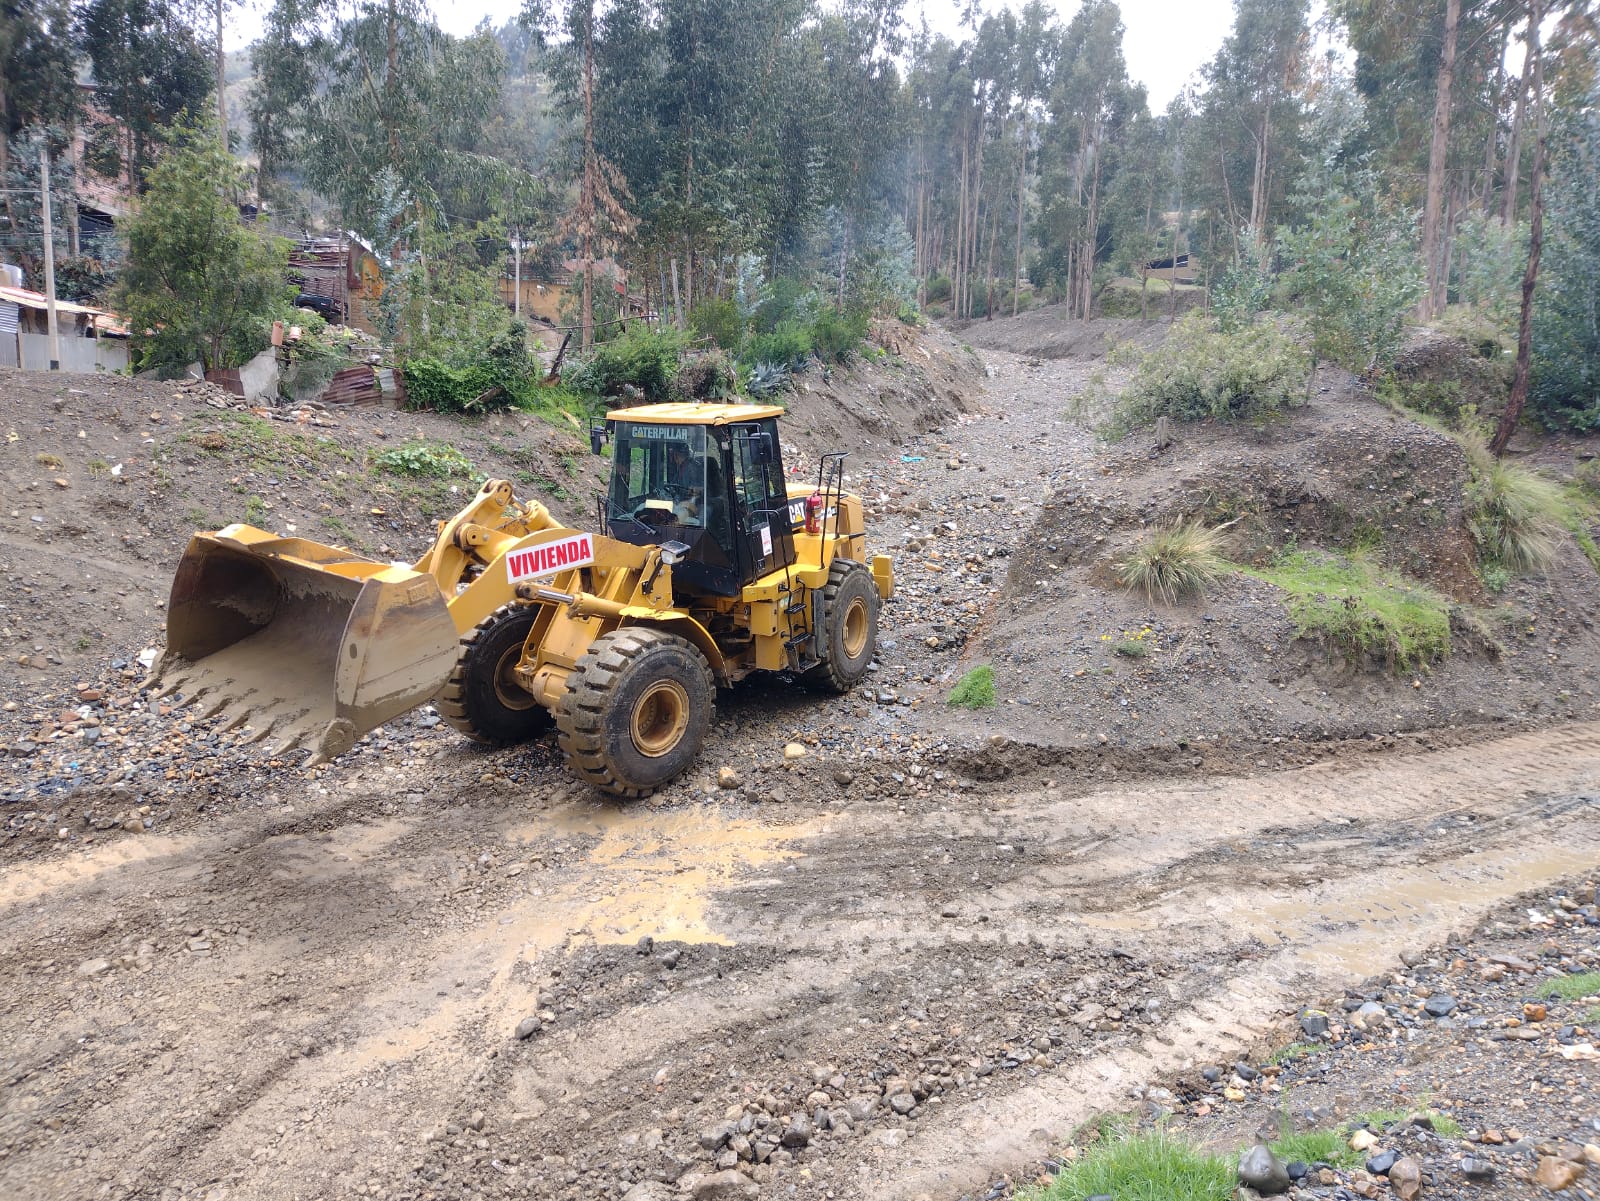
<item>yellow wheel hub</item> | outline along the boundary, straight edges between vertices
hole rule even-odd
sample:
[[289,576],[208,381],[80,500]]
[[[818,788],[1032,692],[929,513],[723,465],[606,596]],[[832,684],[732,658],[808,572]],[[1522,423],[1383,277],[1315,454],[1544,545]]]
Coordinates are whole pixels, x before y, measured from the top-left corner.
[[852,600],[844,615],[842,635],[842,640],[845,653],[849,659],[854,660],[860,657],[866,648],[869,636],[870,624],[868,607],[864,599],[857,597]]
[[500,704],[509,710],[524,711],[534,707],[539,703],[531,694],[521,687],[514,673],[521,659],[522,645],[507,648],[496,666],[493,681],[496,697]]
[[641,754],[651,757],[659,757],[670,752],[681,740],[689,724],[689,698],[686,689],[676,681],[662,680],[649,685],[634,705],[631,720],[632,741]]

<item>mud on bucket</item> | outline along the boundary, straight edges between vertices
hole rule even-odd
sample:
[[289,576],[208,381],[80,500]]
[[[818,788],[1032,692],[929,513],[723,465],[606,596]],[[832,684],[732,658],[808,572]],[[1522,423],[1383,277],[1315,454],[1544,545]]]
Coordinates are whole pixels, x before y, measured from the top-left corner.
[[232,526],[218,533],[194,535],[176,572],[169,604],[167,648],[151,675],[165,696],[180,691],[202,717],[225,713],[225,729],[248,724],[255,740],[276,736],[279,752],[310,746],[317,761],[343,753],[363,734],[429,699],[446,680],[458,654],[458,634],[433,577],[359,556],[348,550],[300,539],[278,538],[247,526]]

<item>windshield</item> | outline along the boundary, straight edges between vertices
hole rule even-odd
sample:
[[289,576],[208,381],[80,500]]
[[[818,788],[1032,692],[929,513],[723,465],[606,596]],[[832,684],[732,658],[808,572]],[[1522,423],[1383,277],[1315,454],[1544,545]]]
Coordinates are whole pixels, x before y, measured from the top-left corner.
[[608,517],[613,520],[631,519],[649,525],[706,526],[708,508],[707,430],[702,426],[681,426],[619,420],[614,426],[612,482],[608,498]]

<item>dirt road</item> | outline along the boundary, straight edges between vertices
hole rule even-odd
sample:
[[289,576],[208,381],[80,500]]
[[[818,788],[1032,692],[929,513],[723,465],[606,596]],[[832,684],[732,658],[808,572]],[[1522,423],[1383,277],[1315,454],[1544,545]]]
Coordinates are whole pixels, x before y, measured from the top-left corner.
[[952,1197],[1025,1162],[1150,1072],[1224,1057],[1269,1029],[1307,988],[1370,973],[1512,895],[1596,862],[1600,727],[1582,726],[1376,764],[1068,795],[1042,781],[907,822],[891,803],[791,819],[730,803],[616,809],[582,797],[531,812],[513,797],[333,789],[208,832],[111,844],[81,857],[14,866],[0,888],[7,987],[0,1193],[37,1197],[622,1196],[635,1182],[712,1171],[733,1127],[769,1165],[755,1171],[776,1195]]
[[[938,704],[987,593],[982,552],[934,560],[887,615],[892,642],[870,694],[817,705],[771,685],[728,697],[699,774],[643,804],[608,805],[568,782],[548,750],[467,753],[455,734],[417,722],[325,771],[195,772],[151,796],[162,817],[149,831],[11,860],[0,874],[0,1196],[36,1198],[633,1197],[958,1198],[1045,1154],[1078,1123],[1154,1073],[1226,1058],[1278,1030],[1300,997],[1373,973],[1512,897],[1600,860],[1600,725],[1578,724],[1459,747],[1333,761],[1252,775],[1206,775],[1133,785],[1056,766],[1000,737],[971,771]],[[888,538],[946,548],[928,528],[949,515],[1002,555],[1027,533],[1030,482],[1086,470],[1087,439],[1049,416],[1023,431],[1013,421],[1079,369],[1004,359],[991,411],[968,432],[1016,452],[982,481],[961,459],[964,433],[866,473]],[[707,785],[719,762],[734,765],[746,782],[727,794]],[[788,738],[813,739],[805,759],[784,763]],[[1039,393],[1005,392],[1026,376]]]

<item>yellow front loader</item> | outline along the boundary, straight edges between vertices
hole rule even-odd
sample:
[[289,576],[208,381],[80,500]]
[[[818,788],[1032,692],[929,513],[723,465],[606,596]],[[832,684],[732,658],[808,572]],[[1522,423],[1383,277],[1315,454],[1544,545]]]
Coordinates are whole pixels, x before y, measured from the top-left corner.
[[431,699],[448,722],[478,741],[499,746],[530,739],[554,724],[569,767],[580,779],[617,796],[642,797],[678,775],[696,758],[713,718],[715,693],[754,671],[788,672],[804,685],[842,693],[864,678],[875,654],[880,603],[893,593],[891,560],[866,554],[863,504],[843,487],[843,455],[825,455],[816,480],[795,488],[786,483],[774,406],[665,404],[613,411],[593,438],[612,442],[612,474],[597,533],[557,526],[542,504],[518,501],[506,481],[488,480],[462,512],[441,524],[432,548],[412,566],[381,563],[340,548],[236,525],[193,537],[173,579],[165,653],[151,674],[164,696],[176,693],[285,750],[308,746],[320,760],[345,752],[365,733]]

